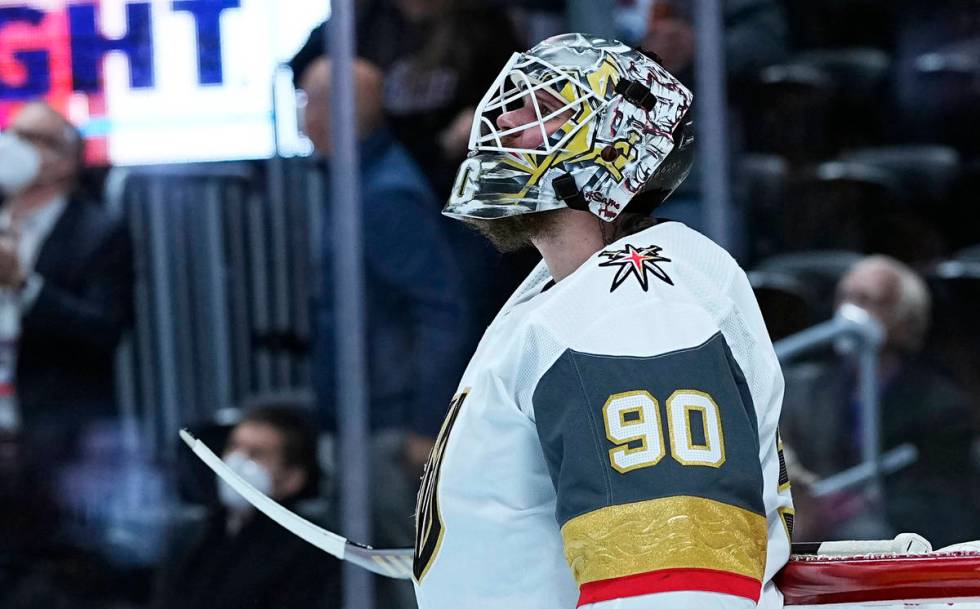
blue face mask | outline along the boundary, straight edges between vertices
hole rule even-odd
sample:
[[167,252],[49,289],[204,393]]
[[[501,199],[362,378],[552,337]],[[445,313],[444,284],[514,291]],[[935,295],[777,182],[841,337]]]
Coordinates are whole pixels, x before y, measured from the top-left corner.
[[[259,492],[268,496],[272,490],[272,478],[268,471],[261,465],[249,459],[243,454],[239,452],[234,452],[222,459],[230,468]],[[248,501],[220,478],[218,484],[218,494],[221,504],[229,510],[235,512],[240,512],[252,508]]]

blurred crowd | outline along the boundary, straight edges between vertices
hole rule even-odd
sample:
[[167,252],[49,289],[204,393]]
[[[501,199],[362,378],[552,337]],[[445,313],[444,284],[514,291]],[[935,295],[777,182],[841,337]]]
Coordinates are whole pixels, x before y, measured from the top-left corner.
[[[971,205],[980,179],[980,132],[969,113],[980,97],[980,3],[944,0],[927,3],[874,0],[726,0],[723,4],[734,218],[733,251],[749,275],[774,342],[829,318],[845,303],[866,309],[885,331],[875,381],[881,400],[882,449],[916,446],[917,459],[884,478],[883,497],[870,497],[861,485],[821,495],[818,482],[860,463],[862,419],[856,359],[831,347],[784,366],[786,389],[781,429],[796,501],[796,541],[883,537],[914,530],[938,546],[980,536],[979,318],[972,307],[980,293],[980,239]],[[339,564],[258,515],[185,453],[171,461],[140,450],[116,399],[116,347],[134,327],[133,293],[141,271],[125,209],[112,209],[81,184],[83,139],[73,125],[39,100],[23,106],[0,139],[0,591],[3,607],[282,607],[340,607]],[[439,213],[468,144],[473,110],[512,53],[590,18],[589,11],[609,5],[595,26],[657,53],[666,66],[693,87],[697,42],[693,0],[620,0],[608,3],[486,0],[359,0],[354,75],[363,228],[371,446],[374,546],[407,548],[414,542],[414,503],[419,478],[464,365],[496,309],[536,261],[530,252],[500,255],[462,225],[443,219]],[[313,338],[308,348],[312,394],[258,396],[223,416],[181,420],[256,487],[314,521],[336,529],[337,471],[351,458],[336,449],[336,326],[329,198],[325,196],[318,281],[309,304]],[[302,127],[315,148],[313,167],[331,190],[331,62],[325,54],[327,31],[321,25],[290,63],[302,109]],[[157,480],[165,530],[136,535],[163,548],[142,561],[118,552],[135,545],[113,533],[108,505],[127,476]],[[658,214],[700,228],[705,225],[698,167]],[[379,608],[413,608],[411,584],[386,582],[378,587]]]

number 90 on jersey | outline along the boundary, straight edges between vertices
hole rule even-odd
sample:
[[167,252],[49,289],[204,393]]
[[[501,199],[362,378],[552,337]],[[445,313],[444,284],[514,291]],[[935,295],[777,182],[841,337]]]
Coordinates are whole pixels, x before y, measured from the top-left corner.
[[685,466],[721,467],[725,460],[724,436],[719,406],[708,393],[691,389],[680,389],[672,393],[665,401],[666,426],[662,420],[660,402],[647,391],[641,390],[613,394],[606,401],[602,410],[607,439],[615,446],[608,451],[611,466],[622,474],[641,468],[655,466],[666,456],[668,443],[671,458]]

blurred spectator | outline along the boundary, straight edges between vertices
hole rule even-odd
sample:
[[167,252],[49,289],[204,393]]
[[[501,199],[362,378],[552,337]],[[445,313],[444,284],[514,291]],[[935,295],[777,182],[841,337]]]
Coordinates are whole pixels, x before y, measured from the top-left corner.
[[[781,3],[776,0],[724,0],[723,5],[725,36],[724,46],[726,71],[730,81],[737,83],[753,76],[760,69],[784,58],[787,51],[787,26]],[[687,83],[693,82],[693,65],[696,48],[694,17],[695,4],[694,0],[658,0],[648,15],[648,28],[642,44],[645,48],[658,54],[662,59],[666,68]]]
[[[364,232],[369,389],[373,450],[375,544],[391,547],[408,547],[414,543],[413,518],[418,480],[468,354],[469,310],[457,257],[464,254],[451,247],[445,225],[422,172],[383,124],[381,70],[364,60],[356,60],[354,72],[358,129],[360,140],[360,181]],[[323,255],[324,282],[315,306],[314,381],[320,410],[328,430],[336,429],[335,379],[337,364],[333,354],[336,340],[330,221],[328,212]],[[331,63],[320,57],[304,70],[300,82],[309,99],[305,114],[306,128],[320,153],[326,157],[329,181],[330,145],[328,136]],[[402,581],[397,593],[400,600],[382,600],[379,605],[390,607],[413,606],[414,591]]]
[[119,338],[131,322],[133,277],[130,240],[126,224],[92,201],[79,199],[72,193],[82,167],[82,137],[70,123],[46,103],[36,102],[25,105],[12,120],[9,133],[35,151],[41,161],[34,172],[19,177],[20,184],[8,184],[0,217],[0,225],[11,238],[0,241],[0,286],[19,290],[21,322],[16,383],[17,395],[25,428],[29,431],[42,421],[56,421],[62,426],[99,416],[115,415],[114,376],[114,354]]
[[[212,508],[203,521],[183,525],[175,534],[171,555],[161,570],[153,606],[160,609],[289,609],[332,608],[341,606],[339,562],[291,533],[253,508],[230,487],[219,481],[220,507]],[[318,479],[316,428],[303,410],[287,405],[271,404],[250,410],[232,431],[223,454],[224,461],[251,484],[288,508],[296,510],[297,501],[314,493]]]
[[[116,415],[114,366],[116,344],[131,322],[133,277],[130,241],[126,223],[105,210],[100,204],[81,198],[75,189],[82,167],[83,138],[69,122],[44,102],[31,102],[16,112],[0,146],[0,187],[4,196],[0,217],[0,314],[5,315],[4,333],[19,323],[15,385],[20,421],[19,436],[5,441],[5,492],[14,491],[12,511],[26,515],[40,506],[43,516],[2,519],[0,555],[11,551],[17,560],[35,556],[39,572],[58,579],[52,586],[70,586],[70,569],[62,569],[80,549],[92,554],[92,559],[109,558],[105,525],[64,493],[66,480],[84,457],[80,450],[90,433],[120,432]],[[106,479],[118,479],[117,472],[105,472]]]
[[[857,263],[840,281],[837,292],[837,303],[852,303],[865,309],[883,325],[887,338],[880,352],[878,366],[883,451],[907,442],[920,450],[917,463],[885,479],[885,520],[895,530],[921,533],[938,547],[976,536],[978,525],[969,495],[976,476],[970,464],[970,450],[974,435],[969,398],[954,382],[920,355],[929,326],[931,299],[924,281],[903,263],[885,256],[871,256]],[[808,363],[787,368],[782,427],[786,443],[794,448],[802,465],[822,478],[858,463],[860,454],[860,412],[853,362],[841,365]],[[835,535],[876,534],[844,522]],[[828,508],[837,512],[840,503]]]
[[[408,150],[429,179],[437,194],[433,204],[439,208],[447,197],[458,165],[466,153],[473,110],[511,54],[522,47],[506,11],[477,0],[364,0],[359,4],[357,16],[357,54],[380,68],[385,74],[383,108],[393,133]],[[306,44],[290,63],[297,85],[308,66],[324,53],[324,24],[314,30]]]
[[[787,54],[787,25],[781,3],[776,0],[725,0],[722,4],[724,24],[724,51],[730,103],[731,141],[730,154],[737,155],[741,138],[739,134],[738,87],[747,83],[762,67],[782,60]],[[692,87],[694,83],[694,62],[697,45],[694,17],[696,3],[692,0],[657,0],[649,12],[647,30],[641,45],[660,56],[666,68],[679,77],[681,81]],[[701,202],[701,180],[699,164],[695,162],[690,175],[674,193],[661,209],[659,213],[665,217],[682,221],[697,229],[705,227]],[[733,247],[738,255],[739,244],[737,240]],[[732,217],[737,221],[741,214],[736,214]],[[696,116],[694,122],[697,129],[698,121]]]

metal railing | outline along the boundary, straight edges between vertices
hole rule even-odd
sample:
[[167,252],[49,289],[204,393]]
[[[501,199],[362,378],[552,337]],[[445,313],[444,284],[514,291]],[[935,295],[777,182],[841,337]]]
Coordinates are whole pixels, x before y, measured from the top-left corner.
[[[799,357],[814,350],[831,345],[843,356],[854,358],[857,364],[858,382],[858,399],[860,406],[861,428],[860,432],[861,460],[860,469],[869,481],[866,492],[873,505],[881,505],[884,496],[882,482],[883,470],[881,450],[881,425],[878,380],[878,355],[885,337],[884,330],[878,321],[865,310],[852,304],[843,304],[832,319],[778,341],[774,346],[779,361],[783,366]],[[853,485],[852,475],[840,479],[848,486]],[[825,493],[837,490],[837,486],[831,485],[832,489],[824,488]],[[899,456],[907,456],[907,450]]]

